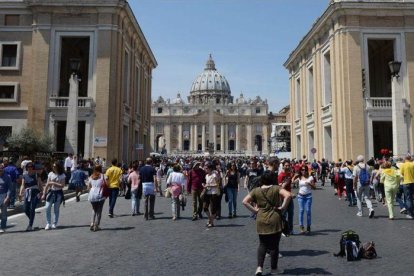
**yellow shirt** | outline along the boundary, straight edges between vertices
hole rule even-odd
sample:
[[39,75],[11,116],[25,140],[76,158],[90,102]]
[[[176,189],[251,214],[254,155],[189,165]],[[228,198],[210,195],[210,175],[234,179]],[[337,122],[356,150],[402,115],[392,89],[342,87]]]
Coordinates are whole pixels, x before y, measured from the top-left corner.
[[414,183],[414,163],[412,162],[405,162],[400,165],[400,172],[403,177],[402,185],[403,184],[409,184]]
[[108,178],[109,188],[119,188],[120,186],[120,179],[122,174],[122,170],[119,167],[115,166],[110,166],[112,167],[108,168],[105,174]]

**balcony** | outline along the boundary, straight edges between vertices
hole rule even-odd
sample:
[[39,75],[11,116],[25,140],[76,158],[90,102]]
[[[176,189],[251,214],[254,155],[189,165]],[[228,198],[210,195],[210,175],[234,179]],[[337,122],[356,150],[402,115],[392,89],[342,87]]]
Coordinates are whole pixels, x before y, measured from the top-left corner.
[[321,109],[322,113],[322,117],[332,116],[330,115],[332,115],[332,103],[330,103],[327,105],[322,107]]
[[392,108],[392,98],[390,97],[377,97],[373,98],[366,98],[366,109],[369,110],[391,110]]
[[[49,106],[50,108],[59,109],[65,109],[68,107],[69,97],[50,97],[49,100]],[[95,104],[93,98],[85,97],[79,97],[78,100],[78,107],[81,108],[90,108],[94,107]]]

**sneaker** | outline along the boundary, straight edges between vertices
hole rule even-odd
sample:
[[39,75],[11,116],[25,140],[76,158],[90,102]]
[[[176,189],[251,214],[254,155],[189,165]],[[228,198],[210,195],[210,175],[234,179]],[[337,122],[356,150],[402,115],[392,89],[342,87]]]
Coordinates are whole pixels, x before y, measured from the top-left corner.
[[405,213],[406,211],[407,213],[407,209],[406,208],[402,208],[400,211],[401,214]]
[[47,224],[44,229],[46,230],[50,230],[51,229],[51,225],[49,224]]
[[193,216],[192,219],[192,221],[196,221],[198,219],[197,216]]
[[280,252],[278,255],[278,258],[283,258],[283,256]]
[[33,231],[33,227],[29,225],[26,229],[26,232]]
[[360,217],[362,217],[362,212],[358,212],[356,215]]
[[114,215],[110,213],[109,212],[108,217],[113,218],[114,216]]
[[307,232],[310,233],[311,231],[311,227],[309,226],[307,226]]
[[5,233],[7,231],[4,229],[0,229],[0,234]]
[[410,215],[408,214],[407,213],[406,218],[411,219],[412,219],[414,218]]
[[177,219],[174,215],[174,217],[172,217],[172,220],[175,221]]
[[304,226],[300,226],[300,230],[301,234],[302,234],[306,233]]
[[369,218],[373,218],[374,217],[374,213],[375,213],[373,209],[371,209],[369,213]]
[[233,218],[236,218],[237,216],[237,214],[235,212],[233,215]]
[[57,225],[56,224],[52,224],[51,227],[52,229],[56,229],[57,227]]
[[230,214],[228,216],[229,219],[233,218],[233,216],[234,215]]
[[271,269],[271,275],[279,275],[284,273],[284,270],[278,269]]
[[261,267],[257,267],[255,275],[258,276],[262,276],[263,274],[262,268]]

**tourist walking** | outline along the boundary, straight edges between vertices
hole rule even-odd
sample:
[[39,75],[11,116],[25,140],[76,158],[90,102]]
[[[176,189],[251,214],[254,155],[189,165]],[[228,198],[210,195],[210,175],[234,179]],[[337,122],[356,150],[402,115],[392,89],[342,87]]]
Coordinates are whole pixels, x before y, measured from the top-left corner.
[[353,183],[354,181],[353,171],[352,160],[348,160],[342,164],[340,172],[344,173],[345,177],[345,185],[348,203],[349,207],[353,206],[357,204],[356,199]]
[[392,220],[394,219],[394,210],[393,212],[395,199],[397,193],[399,189],[400,175],[398,171],[396,169],[392,168],[392,163],[388,161],[383,165],[383,169],[381,175],[381,182],[384,183],[384,187],[386,196],[385,197],[387,204],[388,207],[389,219]]
[[92,174],[89,178],[87,186],[89,190],[88,199],[92,206],[92,214],[90,228],[91,231],[96,231],[101,230],[100,225],[102,214],[103,207],[106,199],[103,195],[104,185],[107,185],[105,178],[105,176],[102,172],[102,166],[100,165],[95,166]]
[[404,163],[400,164],[400,171],[403,178],[403,180],[402,185],[405,198],[405,202],[407,213],[406,217],[412,219],[414,216],[413,196],[414,190],[414,164],[412,161],[412,157],[410,156],[406,156],[405,159]]
[[[60,162],[55,162],[52,169],[52,172],[49,173],[46,185],[45,185],[43,193],[42,200],[46,200],[46,219],[47,223],[44,230],[56,229],[59,221],[60,205],[64,199],[63,190],[65,185],[65,181],[66,177],[64,169]],[[52,204],[54,207],[54,221],[52,225],[51,221],[51,212]]]
[[85,187],[85,183],[87,179],[87,177],[86,173],[84,169],[84,164],[83,162],[78,164],[75,170],[71,173],[71,177],[69,181],[69,185],[68,189],[71,190],[75,190],[76,199],[76,203],[80,201],[80,196],[82,192]]
[[[291,192],[292,188],[292,180],[293,176],[291,170],[291,165],[289,161],[290,160],[287,160],[283,161],[283,170],[279,173],[278,178],[278,183],[281,187],[289,192]],[[287,215],[287,219],[289,227],[289,233],[291,236],[294,232],[293,229],[294,207],[294,202],[295,201],[291,200],[290,201],[284,215]]]
[[[257,252],[257,263],[256,275],[263,275],[263,268],[266,252],[270,252],[271,264],[271,273],[279,273],[282,271],[278,267],[279,247],[280,237],[281,239],[282,225],[281,218],[282,214],[286,209],[291,199],[291,193],[281,187],[276,185],[272,185],[273,179],[272,181],[273,175],[269,172],[264,172],[261,178],[260,187],[254,189],[243,199],[243,203],[249,211],[256,214],[256,227],[260,242]],[[281,197],[283,200],[281,203]]]
[[215,167],[212,162],[207,162],[205,165],[206,172],[205,181],[203,184],[204,189],[206,189],[206,195],[205,193],[203,208],[208,218],[207,228],[214,227],[214,219],[217,214],[217,206],[219,201],[220,191],[220,177],[218,172],[214,171]]
[[118,167],[118,161],[115,157],[111,162],[112,166],[111,167],[107,169],[105,174],[108,180],[109,192],[109,211],[108,216],[111,218],[115,217],[114,216],[114,210],[117,198],[119,193],[121,181],[122,172],[121,168]]
[[138,163],[134,163],[132,166],[132,170],[129,175],[128,178],[128,183],[130,183],[131,189],[131,210],[132,216],[139,215],[141,214],[139,210],[140,210],[140,200],[142,196],[142,186],[140,182],[140,177],[138,169]]
[[177,164],[173,166],[173,171],[169,176],[166,182],[167,186],[171,188],[171,196],[172,220],[175,220],[180,218],[180,203],[179,199],[180,195],[182,195],[186,183],[186,179],[184,175],[181,171],[181,165]]
[[361,217],[363,216],[362,203],[364,200],[369,211],[369,218],[372,218],[374,215],[374,211],[372,203],[370,199],[370,181],[371,177],[370,168],[364,161],[364,157],[360,154],[357,158],[357,163],[354,167],[353,172],[354,182],[353,180],[353,185],[357,195],[357,205],[358,209],[357,216]]
[[29,218],[29,224],[25,231],[33,231],[33,226],[35,215],[35,210],[37,206],[39,200],[41,196],[42,187],[42,183],[40,178],[34,169],[33,162],[27,162],[25,168],[25,170],[28,172],[23,174],[22,183],[19,194],[21,198],[24,196],[24,208],[26,216]]
[[20,177],[20,173],[15,165],[14,158],[10,158],[7,162],[8,163],[4,163],[4,173],[8,175],[10,177],[11,181],[9,203],[8,209],[15,209],[17,182],[18,182]]
[[1,222],[0,233],[4,233],[6,231],[7,223],[7,209],[10,199],[11,190],[12,186],[12,181],[9,175],[5,174],[4,171],[4,164],[0,164],[0,210],[1,214],[0,218]]
[[228,218],[238,217],[237,216],[237,197],[240,181],[240,175],[238,171],[235,163],[231,163],[226,173],[225,178],[225,183],[224,187],[228,200]]
[[140,177],[142,185],[143,192],[145,199],[145,204],[144,219],[146,220],[151,219],[155,219],[154,212],[155,200],[155,196],[158,191],[158,185],[156,175],[156,169],[152,166],[153,162],[152,158],[147,158],[144,166],[140,170]]
[[[298,200],[299,212],[299,223],[301,234],[308,233],[311,231],[311,218],[312,196],[312,189],[317,189],[314,181],[314,177],[309,174],[309,170],[307,166],[302,166],[298,174],[293,177],[293,182],[298,182],[299,190],[297,196]],[[304,223],[304,219],[303,219],[305,210],[307,217],[307,227],[305,232]]]
[[197,161],[196,160],[191,170],[189,171],[187,183],[187,192],[192,195],[192,201],[193,205],[192,212],[192,220],[194,221],[202,217],[203,202],[200,196],[203,189],[203,184],[205,181],[205,177],[206,173],[201,167],[201,162]]

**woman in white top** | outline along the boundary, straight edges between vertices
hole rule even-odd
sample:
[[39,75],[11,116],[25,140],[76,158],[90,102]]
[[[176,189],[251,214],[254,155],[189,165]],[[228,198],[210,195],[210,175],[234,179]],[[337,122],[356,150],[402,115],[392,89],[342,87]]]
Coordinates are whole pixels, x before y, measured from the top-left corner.
[[184,175],[181,171],[181,165],[177,164],[173,166],[173,172],[169,174],[168,178],[167,179],[167,187],[171,187],[172,199],[172,219],[175,220],[180,217],[180,207],[179,196],[183,193],[185,184],[186,184],[186,180]]
[[[64,201],[63,188],[65,186],[65,182],[66,176],[64,172],[64,168],[60,162],[55,162],[52,169],[52,172],[49,173],[46,186],[45,186],[42,198],[46,200],[46,217],[47,223],[44,230],[55,229],[58,223],[59,218],[60,204]],[[51,224],[51,211],[52,203],[54,206],[54,222],[55,223]]]
[[298,196],[297,194],[299,209],[299,221],[300,229],[302,234],[306,233],[304,226],[304,222],[303,218],[304,212],[306,209],[307,219],[307,232],[311,232],[311,217],[312,195],[312,189],[316,189],[315,183],[313,177],[309,175],[309,171],[307,166],[302,166],[300,172],[294,176],[292,181],[298,183],[299,187]]
[[204,211],[208,217],[207,228],[214,227],[214,219],[217,213],[218,205],[220,202],[220,177],[218,173],[214,170],[214,166],[210,161],[206,165],[206,170],[205,183],[203,183],[203,187],[207,190],[204,199],[203,198],[204,203],[203,207]]
[[88,199],[91,203],[93,209],[90,228],[91,231],[96,231],[100,230],[100,223],[103,206],[106,198],[102,195],[103,190],[103,186],[106,185],[105,177],[102,173],[102,166],[100,165],[95,166],[92,174],[88,181],[88,186],[89,190]]

